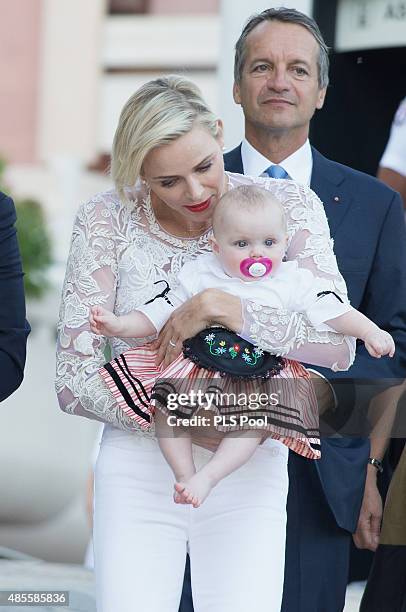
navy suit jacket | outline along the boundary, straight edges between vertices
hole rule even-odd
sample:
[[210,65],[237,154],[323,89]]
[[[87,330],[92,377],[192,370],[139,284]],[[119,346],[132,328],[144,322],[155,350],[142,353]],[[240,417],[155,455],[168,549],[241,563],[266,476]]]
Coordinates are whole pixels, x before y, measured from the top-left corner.
[[22,383],[26,353],[26,341],[30,328],[25,319],[25,305],[22,267],[15,227],[16,215],[13,201],[0,191],[0,401],[6,399]]
[[[406,235],[402,202],[398,194],[373,177],[327,159],[312,147],[313,161],[311,187],[323,202],[334,243],[334,249],[340,270],[346,281],[351,304],[392,335],[396,345],[396,353],[393,359],[386,358],[376,359],[369,356],[363,345],[358,347],[355,363],[348,372],[334,373],[329,369],[317,368],[328,379],[404,379],[406,360]],[[356,529],[364,489],[367,459],[369,455],[369,441],[365,438],[323,438],[322,443],[322,459],[315,462],[325,496],[339,526],[352,532]],[[240,145],[224,156],[226,170],[243,174]],[[351,410],[353,397],[347,388],[344,411]]]

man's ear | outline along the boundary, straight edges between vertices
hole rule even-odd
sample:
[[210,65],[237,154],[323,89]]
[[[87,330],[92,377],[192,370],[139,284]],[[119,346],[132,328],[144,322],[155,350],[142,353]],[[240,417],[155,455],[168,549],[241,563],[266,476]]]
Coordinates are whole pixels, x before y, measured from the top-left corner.
[[318,97],[316,104],[316,109],[320,110],[323,107],[327,90],[328,89],[324,88],[319,90]]
[[240,105],[241,103],[240,89],[239,85],[235,82],[234,81],[233,88],[233,98],[235,103]]
[[210,244],[213,251],[214,252],[218,253],[219,251],[219,246],[217,242],[217,241],[214,236],[211,236],[209,239]]

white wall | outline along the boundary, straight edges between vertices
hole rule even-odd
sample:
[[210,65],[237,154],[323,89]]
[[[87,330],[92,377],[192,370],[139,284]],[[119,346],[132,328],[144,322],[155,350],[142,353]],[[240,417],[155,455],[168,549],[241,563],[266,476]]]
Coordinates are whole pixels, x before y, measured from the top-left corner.
[[97,105],[100,68],[100,40],[106,0],[43,0],[43,10],[41,63],[42,69],[40,92],[39,135],[39,156],[42,160],[49,161],[57,157],[70,157],[87,162],[95,156],[96,124],[95,109]]
[[231,148],[239,143],[243,135],[243,122],[242,113],[239,106],[235,105],[232,97],[234,50],[234,46],[246,21],[253,14],[272,7],[284,6],[290,8],[295,8],[307,14],[312,16],[313,0],[297,0],[272,3],[266,0],[252,0],[249,4],[244,0],[221,0],[221,18],[222,24],[220,50],[219,75],[218,83],[219,89],[219,102],[220,114],[225,120],[225,142],[226,148]]
[[162,68],[176,66],[192,67],[201,66],[215,66],[218,58],[220,20],[217,14],[212,15],[157,15],[119,16],[107,17],[104,22],[103,31],[103,38],[102,59],[104,68],[143,68],[147,67]]
[[[201,88],[205,98],[215,112],[218,112],[217,81],[217,68],[219,52],[220,28],[220,20],[218,15],[175,15],[147,15],[130,17],[109,17],[105,19],[103,30],[102,59],[103,67],[108,71],[103,75],[98,108],[98,130],[97,147],[100,152],[109,152],[120,112],[125,102],[135,90],[147,81],[164,73],[184,74]],[[128,69],[123,72],[114,72],[114,69]]]

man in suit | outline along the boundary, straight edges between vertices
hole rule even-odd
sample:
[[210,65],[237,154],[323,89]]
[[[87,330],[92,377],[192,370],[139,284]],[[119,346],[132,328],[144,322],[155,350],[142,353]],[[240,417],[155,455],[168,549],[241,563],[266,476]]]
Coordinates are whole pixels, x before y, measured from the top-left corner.
[[14,392],[22,382],[26,355],[26,341],[30,328],[25,319],[25,305],[22,268],[15,227],[16,215],[13,201],[0,191],[0,401],[4,400]]
[[[339,266],[346,281],[351,304],[393,335],[396,345],[396,358],[376,361],[368,355],[364,346],[358,348],[355,363],[348,373],[334,373],[334,379],[390,379],[394,382],[405,377],[404,362],[406,351],[406,240],[400,196],[373,178],[327,159],[311,146],[308,139],[310,121],[315,111],[323,106],[328,80],[328,51],[317,25],[313,20],[293,9],[270,9],[250,19],[236,45],[234,99],[243,109],[245,120],[245,138],[241,145],[225,155],[226,170],[248,174],[279,176],[271,170],[277,164],[291,178],[308,185],[316,192],[324,204]],[[283,612],[337,612],[343,609],[348,572],[350,534],[355,532],[354,540],[359,547],[376,548],[382,509],[376,485],[377,462],[368,463],[369,458],[382,460],[382,449],[377,446],[371,448],[368,439],[348,438],[327,438],[322,440],[322,460],[313,463],[290,452],[287,542]],[[347,405],[337,407],[347,413],[353,401],[352,392],[335,385],[337,394]],[[317,368],[320,373],[331,380],[332,372]]]
[[[328,51],[317,24],[305,15],[292,9],[269,9],[249,20],[236,44],[234,98],[242,107],[245,118],[245,138],[241,145],[225,155],[226,170],[240,173],[290,178],[310,186],[322,200],[328,219],[339,266],[346,281],[351,304],[393,335],[396,345],[396,358],[376,360],[370,357],[363,346],[358,347],[355,363],[349,372],[333,373],[322,368],[316,369],[334,385],[338,413],[351,411],[355,397],[353,385],[340,385],[337,381],[347,379],[392,379],[403,379],[406,342],[406,239],[401,202],[398,194],[373,178],[327,159],[311,146],[308,139],[310,121],[315,111],[323,106],[328,82]],[[290,452],[287,539],[284,594],[282,612],[337,612],[343,609],[347,582],[351,533],[359,547],[376,548],[382,508],[376,485],[377,462],[368,463],[369,458],[381,460],[383,449],[370,444],[367,438],[337,438],[322,439],[322,459],[312,462]],[[189,612],[192,608],[187,602],[187,579],[180,611]],[[322,383],[332,402],[334,393],[327,382]]]

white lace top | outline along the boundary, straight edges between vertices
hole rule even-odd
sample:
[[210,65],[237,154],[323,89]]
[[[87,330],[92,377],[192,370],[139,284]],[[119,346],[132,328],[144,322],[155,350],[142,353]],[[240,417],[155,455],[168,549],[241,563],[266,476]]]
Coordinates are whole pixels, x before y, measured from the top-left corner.
[[[121,203],[115,190],[101,194],[80,207],[75,221],[62,296],[58,334],[56,377],[56,389],[61,408],[66,412],[106,422],[123,429],[136,431],[143,435],[154,436],[153,432],[141,431],[136,422],[122,412],[97,372],[98,368],[106,362],[105,349],[109,341],[113,357],[130,347],[129,342],[117,338],[109,339],[91,334],[88,321],[90,306],[100,304],[118,314],[124,314],[143,304],[158,293],[155,281],[165,279],[171,284],[185,262],[202,253],[210,251],[208,231],[197,239],[177,238],[161,228],[156,220],[148,193],[143,185],[138,184],[128,195],[129,202]],[[314,275],[331,281],[331,289],[346,300],[346,285],[337,267],[324,209],[319,199],[311,190],[292,181],[250,177],[229,173],[229,186],[233,188],[242,184],[257,183],[273,192],[283,203],[287,216],[289,241],[287,253],[288,259],[296,259],[301,267],[310,269]],[[347,369],[354,359],[355,349],[354,339],[332,332],[317,332],[302,314],[278,310],[243,300],[244,326],[241,334],[266,350],[306,362],[337,369]]]

